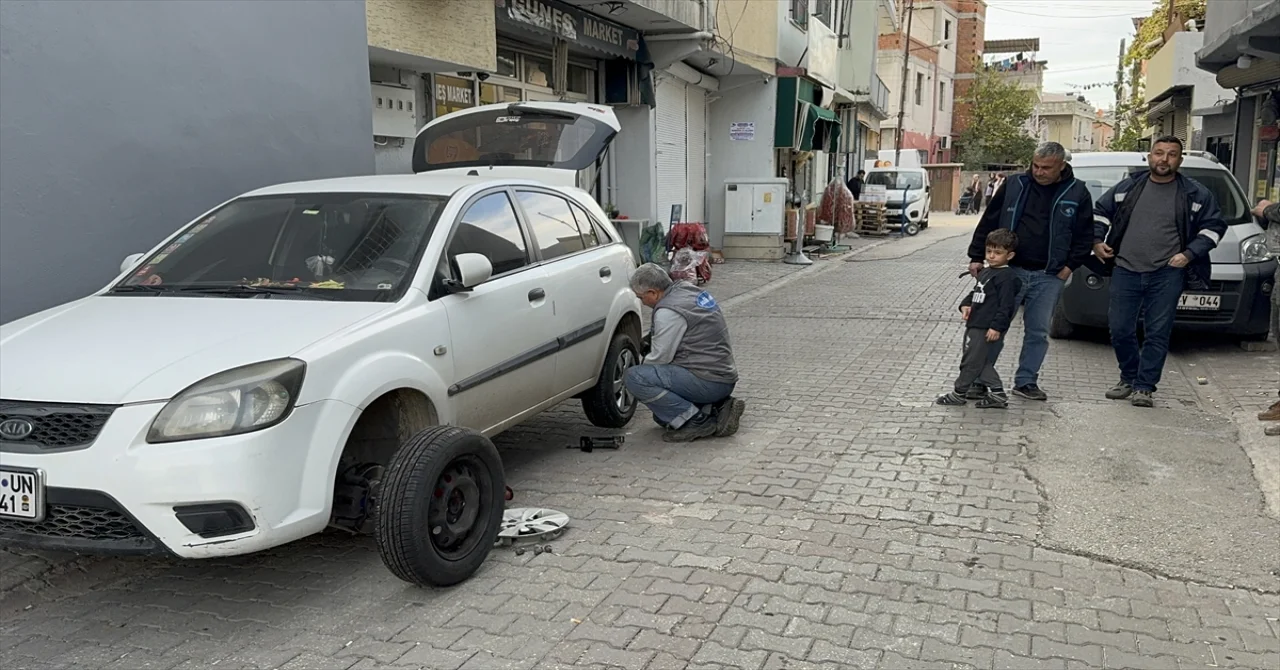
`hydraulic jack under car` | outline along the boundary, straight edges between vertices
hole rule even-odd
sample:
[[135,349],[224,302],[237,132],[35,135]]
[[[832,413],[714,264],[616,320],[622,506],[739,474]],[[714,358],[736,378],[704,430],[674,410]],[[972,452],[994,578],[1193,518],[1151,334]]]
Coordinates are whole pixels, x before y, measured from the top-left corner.
[[582,436],[578,445],[571,445],[566,448],[573,449],[578,449],[584,452],[589,453],[596,449],[618,450],[625,441],[625,436],[612,436],[596,437]]

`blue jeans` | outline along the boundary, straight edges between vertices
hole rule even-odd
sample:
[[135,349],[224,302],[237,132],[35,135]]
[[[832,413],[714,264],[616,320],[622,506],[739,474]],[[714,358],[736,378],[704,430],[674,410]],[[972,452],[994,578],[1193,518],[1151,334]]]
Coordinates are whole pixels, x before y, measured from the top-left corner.
[[[1185,269],[1167,267],[1147,273],[1138,273],[1117,267],[1111,277],[1108,319],[1112,344],[1120,370],[1122,382],[1130,384],[1137,391],[1154,392],[1160,379],[1167,356],[1178,303],[1184,287]],[[1140,319],[1144,325],[1145,341],[1139,345],[1137,330]]]
[[687,421],[697,415],[700,409],[718,402],[730,396],[736,385],[704,380],[683,367],[672,365],[641,364],[628,369],[624,378],[624,383],[631,394],[652,411],[656,422],[677,430]]
[[1036,271],[1013,267],[1022,284],[1016,303],[1022,305],[1024,333],[1018,368],[1015,374],[1014,388],[1037,383],[1040,370],[1048,350],[1048,337],[1051,318],[1066,281],[1042,271]]

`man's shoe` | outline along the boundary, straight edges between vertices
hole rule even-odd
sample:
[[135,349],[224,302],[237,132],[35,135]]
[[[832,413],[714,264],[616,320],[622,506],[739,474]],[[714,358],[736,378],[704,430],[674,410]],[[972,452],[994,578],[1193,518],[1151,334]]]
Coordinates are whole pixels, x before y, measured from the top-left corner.
[[1014,394],[1027,399],[1041,401],[1046,401],[1048,398],[1047,394],[1040,389],[1037,384],[1033,383],[1015,387],[1012,391]]
[[662,438],[666,442],[691,442],[698,439],[715,436],[717,428],[717,422],[715,417],[707,414],[700,414],[686,422],[678,429],[664,433]]
[[1154,405],[1152,394],[1150,391],[1142,390],[1137,390],[1132,393],[1131,403],[1133,407],[1152,408]]
[[964,395],[953,391],[938,397],[935,400],[935,404],[947,406],[962,406],[967,404],[967,402]]
[[1003,393],[990,393],[975,403],[975,407],[983,409],[1006,409],[1008,406],[1008,397]]
[[1258,419],[1261,421],[1280,421],[1280,401],[1277,401],[1267,410],[1258,414]]
[[968,388],[964,396],[968,400],[978,400],[984,398],[988,395],[989,391],[986,386],[974,383]]
[[739,428],[740,420],[745,408],[745,401],[731,396],[715,406],[714,413],[716,420],[715,437],[726,437],[735,434]]
[[1280,424],[1267,426],[1264,430],[1264,435],[1269,436],[1280,436]]
[[1131,384],[1121,381],[1106,392],[1105,397],[1108,399],[1119,400],[1128,398],[1135,392]]

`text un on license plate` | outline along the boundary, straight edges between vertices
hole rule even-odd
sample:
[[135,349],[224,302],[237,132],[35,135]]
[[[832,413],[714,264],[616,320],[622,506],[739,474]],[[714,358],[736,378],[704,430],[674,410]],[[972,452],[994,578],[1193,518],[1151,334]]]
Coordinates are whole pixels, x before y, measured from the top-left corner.
[[1178,309],[1192,311],[1210,311],[1220,309],[1220,295],[1185,293],[1180,296]]
[[39,522],[44,517],[43,482],[37,473],[28,471],[16,471],[0,468],[0,518],[13,518]]

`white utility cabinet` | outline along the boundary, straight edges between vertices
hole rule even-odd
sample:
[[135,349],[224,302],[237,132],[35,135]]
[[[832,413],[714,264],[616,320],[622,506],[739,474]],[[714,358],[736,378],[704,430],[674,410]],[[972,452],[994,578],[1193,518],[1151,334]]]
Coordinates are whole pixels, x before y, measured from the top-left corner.
[[415,93],[412,89],[378,84],[371,84],[372,96],[373,135],[378,136],[401,138],[411,138],[416,136],[417,132],[416,114],[414,110]]
[[725,235],[783,235],[788,181],[784,178],[740,178],[726,180],[724,189],[725,205]]

